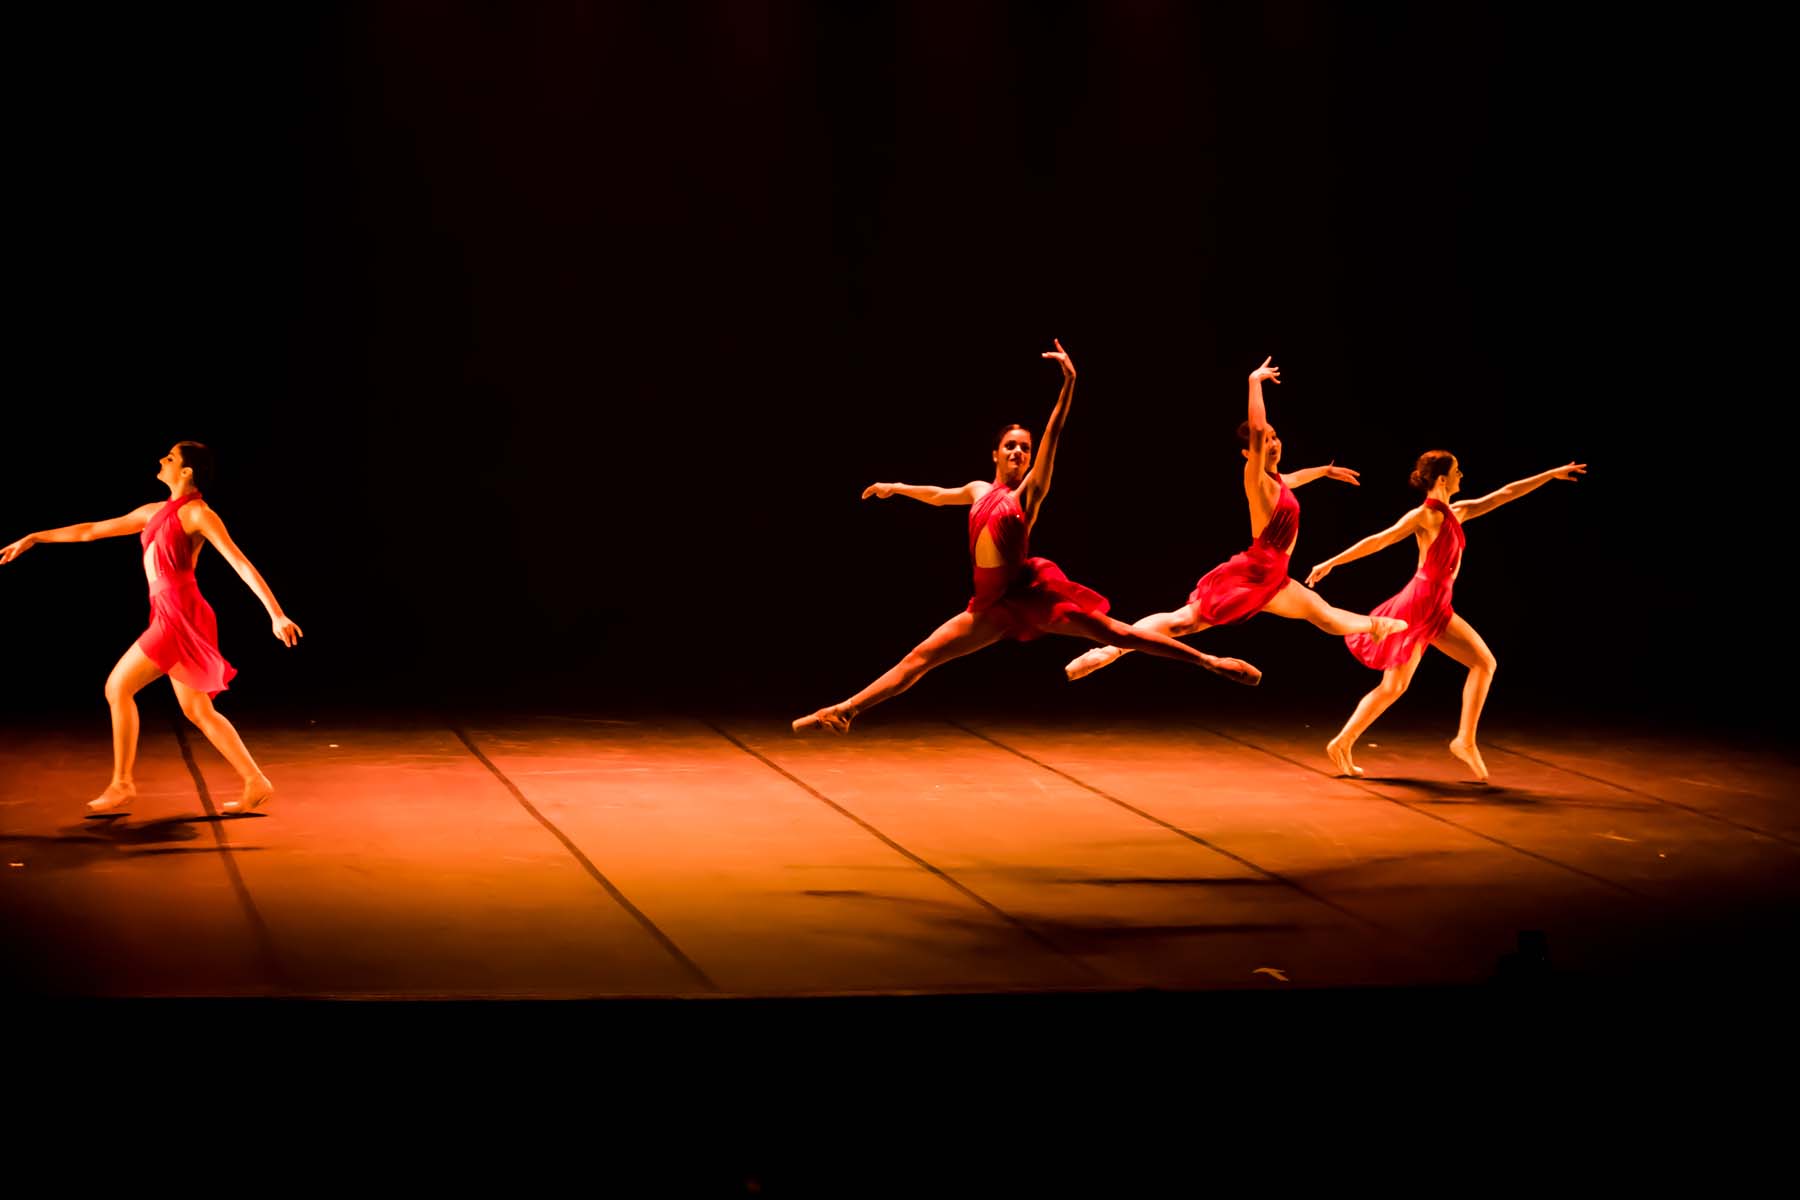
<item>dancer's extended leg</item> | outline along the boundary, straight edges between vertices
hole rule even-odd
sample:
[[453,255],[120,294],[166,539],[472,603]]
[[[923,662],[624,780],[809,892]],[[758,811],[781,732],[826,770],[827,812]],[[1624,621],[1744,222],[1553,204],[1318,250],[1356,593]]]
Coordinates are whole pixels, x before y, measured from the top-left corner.
[[1291,578],[1263,611],[1286,618],[1306,620],[1327,633],[1340,637],[1355,634],[1368,634],[1376,642],[1407,628],[1407,622],[1398,618],[1378,617],[1354,613],[1331,606],[1314,590]]
[[272,797],[274,789],[270,780],[262,773],[231,722],[215,708],[209,696],[176,680],[170,679],[184,715],[199,729],[239,775],[243,783],[242,795],[221,805],[225,811],[236,812],[254,810]]
[[990,645],[1004,636],[1004,628],[990,616],[965,611],[947,621],[879,678],[849,699],[793,721],[794,732],[827,728],[835,733],[845,733],[856,715],[905,691],[935,667]]
[[1374,721],[1406,691],[1426,648],[1421,645],[1407,661],[1383,672],[1382,681],[1361,699],[1349,720],[1337,736],[1326,744],[1327,753],[1340,775],[1359,776],[1364,773],[1353,762],[1351,750]]
[[[1129,626],[1102,614],[1072,613],[1051,627],[1051,632],[1086,638],[1120,650],[1136,650],[1159,657],[1188,662],[1245,686],[1255,686],[1260,683],[1261,671],[1242,660],[1213,656],[1202,652],[1163,633],[1142,627],[1143,622]],[[1159,614],[1172,617],[1176,614]]]
[[[1173,612],[1155,613],[1138,620],[1130,627],[1144,632],[1174,639],[1209,627],[1195,616],[1190,606],[1185,605]],[[1130,647],[1105,643],[1070,661],[1065,667],[1065,673],[1070,680],[1079,679],[1110,664],[1129,651]]]
[[114,768],[111,783],[98,797],[88,803],[88,809],[96,815],[125,807],[136,795],[134,771],[139,735],[139,716],[134,696],[137,692],[164,673],[134,642],[115,665],[105,685],[105,694],[111,714],[113,740]]
[[1468,668],[1469,672],[1463,689],[1461,711],[1457,737],[1449,745],[1450,752],[1474,772],[1477,778],[1485,782],[1488,778],[1488,772],[1477,745],[1476,730],[1497,666],[1497,661],[1479,634],[1459,615],[1453,615],[1449,623],[1432,645]]

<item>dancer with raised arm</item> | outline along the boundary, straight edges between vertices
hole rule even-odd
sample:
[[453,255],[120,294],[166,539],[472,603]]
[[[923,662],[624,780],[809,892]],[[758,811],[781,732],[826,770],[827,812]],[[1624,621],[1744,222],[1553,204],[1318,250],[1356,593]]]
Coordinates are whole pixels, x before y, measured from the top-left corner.
[[[1249,548],[1202,576],[1182,608],[1141,618],[1134,627],[1175,638],[1212,627],[1240,623],[1261,612],[1308,621],[1332,635],[1367,634],[1379,640],[1405,628],[1403,621],[1357,614],[1334,608],[1287,575],[1290,557],[1297,538],[1300,508],[1292,490],[1323,477],[1358,485],[1358,472],[1331,464],[1279,474],[1283,443],[1268,420],[1261,385],[1264,379],[1280,384],[1280,370],[1267,358],[1249,377],[1247,418],[1237,431],[1246,461],[1243,478],[1253,539]],[[1090,650],[1064,667],[1069,680],[1079,679],[1114,662],[1130,648],[1112,644]]]
[[1406,630],[1379,643],[1359,634],[1345,638],[1351,653],[1369,667],[1384,672],[1380,684],[1362,698],[1346,725],[1325,747],[1340,775],[1358,776],[1364,773],[1353,762],[1352,749],[1374,721],[1406,691],[1426,647],[1433,646],[1468,668],[1457,735],[1449,744],[1450,752],[1484,782],[1490,777],[1477,745],[1477,726],[1498,662],[1475,629],[1451,608],[1452,586],[1459,573],[1465,541],[1462,525],[1553,480],[1572,481],[1586,470],[1586,464],[1572,463],[1510,484],[1478,499],[1452,503],[1463,478],[1457,458],[1445,450],[1432,450],[1420,456],[1410,480],[1413,487],[1427,494],[1423,502],[1387,529],[1365,538],[1312,568],[1306,584],[1315,585],[1339,565],[1370,555],[1411,535],[1419,548],[1419,568],[1404,589],[1373,611],[1378,616],[1404,619]]
[[862,493],[864,499],[902,495],[933,505],[970,505],[969,545],[974,564],[974,594],[966,610],[947,621],[885,674],[849,699],[793,721],[793,730],[827,729],[843,734],[856,715],[907,690],[932,669],[1005,638],[1027,641],[1048,633],[1084,638],[1190,663],[1251,687],[1260,681],[1260,672],[1240,660],[1207,655],[1161,634],[1134,629],[1106,615],[1109,603],[1100,594],[1069,580],[1051,560],[1028,557],[1028,538],[1050,486],[1058,442],[1067,419],[1076,380],[1075,367],[1059,343],[1042,357],[1058,362],[1063,374],[1062,388],[1045,430],[1035,466],[1031,431],[1015,424],[1004,430],[994,451],[995,477],[991,483],[977,480],[956,488],[887,483],[873,484]]
[[291,648],[302,635],[300,628],[284,614],[271,589],[233,541],[220,518],[203,499],[200,488],[211,481],[213,453],[199,442],[178,442],[161,461],[156,478],[170,490],[168,501],[148,503],[121,517],[37,532],[0,549],[0,564],[9,563],[39,543],[84,542],[139,533],[149,586],[151,613],[149,627],[118,661],[104,687],[112,716],[114,763],[112,782],[87,808],[95,815],[127,810],[137,794],[133,776],[140,726],[134,694],[160,676],[168,675],[183,712],[205,735],[244,780],[241,795],[221,805],[228,812],[250,811],[270,800],[274,785],[260,770],[232,724],[214,706],[213,701],[237,672],[219,653],[215,612],[200,593],[194,571],[203,545],[210,542],[258,597],[270,616],[274,636]]

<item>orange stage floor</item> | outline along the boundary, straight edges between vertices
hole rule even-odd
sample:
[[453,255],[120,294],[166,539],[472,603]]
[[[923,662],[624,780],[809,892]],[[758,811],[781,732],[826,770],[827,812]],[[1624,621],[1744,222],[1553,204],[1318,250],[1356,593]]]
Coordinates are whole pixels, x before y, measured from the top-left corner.
[[0,949],[13,995],[459,998],[742,997],[1423,987],[1494,981],[1526,930],[1545,935],[1544,975],[1611,981],[1761,970],[1783,955],[1800,909],[1800,774],[1791,755],[1708,740],[1495,727],[1484,742],[1494,786],[1470,783],[1439,737],[1381,727],[1359,754],[1367,779],[1332,779],[1320,748],[1328,730],[1265,723],[865,720],[848,738],[794,738],[775,720],[513,718],[248,726],[246,738],[282,791],[265,816],[218,817],[233,777],[195,732],[147,718],[135,811],[119,819],[83,820],[83,803],[106,782],[106,727],[17,730],[0,737]]

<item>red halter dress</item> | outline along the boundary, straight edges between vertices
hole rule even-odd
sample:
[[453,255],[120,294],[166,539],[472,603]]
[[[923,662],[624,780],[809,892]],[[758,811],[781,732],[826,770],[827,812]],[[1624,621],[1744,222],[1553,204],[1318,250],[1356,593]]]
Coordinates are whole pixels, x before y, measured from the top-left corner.
[[225,690],[236,671],[219,653],[216,614],[199,591],[194,571],[197,553],[181,523],[178,511],[185,505],[202,497],[197,492],[172,499],[150,519],[140,537],[149,585],[150,625],[136,643],[146,656],[173,679],[212,697]]
[[1103,595],[1069,580],[1051,560],[1028,556],[1028,528],[1013,488],[995,483],[972,508],[969,521],[969,543],[972,560],[982,531],[986,530],[1005,565],[997,567],[974,566],[974,593],[966,611],[991,614],[1005,624],[1006,636],[1023,642],[1035,639],[1067,613],[1106,613],[1111,605]]
[[1424,506],[1441,511],[1445,517],[1438,534],[1426,552],[1423,564],[1402,591],[1374,609],[1370,615],[1406,619],[1409,627],[1374,644],[1367,634],[1350,635],[1345,639],[1350,652],[1365,665],[1381,671],[1406,663],[1420,646],[1428,645],[1440,635],[1453,615],[1452,588],[1466,540],[1458,519],[1448,506],[1434,498],[1427,498]]
[[1270,472],[1280,486],[1278,500],[1267,524],[1249,547],[1200,578],[1188,600],[1195,614],[1210,627],[1240,623],[1264,609],[1288,583],[1289,551],[1298,532],[1300,507],[1292,491],[1278,473]]

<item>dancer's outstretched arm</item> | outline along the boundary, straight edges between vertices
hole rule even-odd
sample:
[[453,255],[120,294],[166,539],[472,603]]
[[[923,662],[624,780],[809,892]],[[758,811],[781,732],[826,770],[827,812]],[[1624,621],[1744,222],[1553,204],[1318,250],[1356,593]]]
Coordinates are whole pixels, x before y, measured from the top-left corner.
[[1249,457],[1246,463],[1246,483],[1259,482],[1269,471],[1267,436],[1269,429],[1265,404],[1262,392],[1262,380],[1267,379],[1280,385],[1279,368],[1271,366],[1272,356],[1249,375],[1248,394]]
[[143,530],[152,516],[163,506],[163,502],[153,502],[144,505],[123,516],[95,522],[88,522],[30,534],[0,549],[0,563],[10,562],[36,544],[84,542],[105,538],[137,534]]
[[1586,465],[1572,462],[1564,466],[1509,484],[1487,495],[1476,499],[1453,503],[1452,508],[1460,522],[1466,522],[1525,495],[1552,480],[1574,481],[1576,475],[1585,473]]
[[1421,506],[1411,510],[1386,530],[1368,536],[1336,555],[1314,566],[1304,582],[1311,587],[1325,577],[1334,567],[1372,554],[1393,544],[1418,531],[1425,508]]
[[1353,469],[1338,467],[1333,463],[1318,467],[1307,468],[1281,474],[1281,477],[1290,489],[1296,489],[1306,484],[1322,478],[1328,478],[1360,486],[1359,473]]
[[1035,521],[1038,511],[1050,487],[1056,453],[1071,404],[1076,380],[1076,372],[1071,359],[1058,340],[1054,339],[1055,351],[1042,353],[1042,357],[1056,361],[1061,367],[1063,378],[1058,398],[1048,421],[1033,464],[1019,490],[1019,503],[1029,528]]
[[895,495],[905,496],[934,506],[953,505],[971,505],[977,499],[986,485],[981,481],[973,481],[956,488],[946,488],[929,485],[915,485],[900,483],[874,483],[863,491],[862,498],[867,499],[872,497],[885,499]]
[[270,616],[273,635],[287,646],[294,646],[303,634],[300,628],[284,614],[270,587],[232,539],[216,512],[207,507],[199,510],[192,518],[195,532],[202,534],[219,552],[262,603]]

